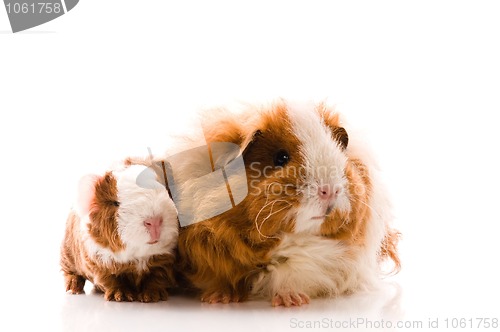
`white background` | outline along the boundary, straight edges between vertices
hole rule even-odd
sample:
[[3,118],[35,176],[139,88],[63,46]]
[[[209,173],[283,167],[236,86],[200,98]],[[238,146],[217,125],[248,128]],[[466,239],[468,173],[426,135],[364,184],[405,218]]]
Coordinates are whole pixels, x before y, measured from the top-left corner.
[[[37,330],[97,331],[210,329],[266,331],[287,330],[306,320],[392,317],[397,320],[438,320],[441,328],[447,318],[500,318],[499,283],[499,167],[500,55],[500,5],[495,1],[417,1],[341,2],[327,1],[170,2],[166,1],[82,0],[71,12],[51,22],[22,33],[12,34],[5,10],[0,7],[0,75],[1,217],[0,236],[2,304],[8,309],[1,314],[2,330]],[[354,125],[365,132],[381,163],[393,199],[396,225],[405,234],[400,247],[404,270],[386,283],[382,291],[333,300],[317,300],[302,308],[273,308],[266,302],[209,306],[179,295],[161,304],[107,303],[97,294],[75,296],[65,295],[58,264],[59,246],[78,177],[127,156],[161,151],[166,135],[181,128],[182,118],[202,107],[236,100],[250,102],[280,98],[328,100]]]

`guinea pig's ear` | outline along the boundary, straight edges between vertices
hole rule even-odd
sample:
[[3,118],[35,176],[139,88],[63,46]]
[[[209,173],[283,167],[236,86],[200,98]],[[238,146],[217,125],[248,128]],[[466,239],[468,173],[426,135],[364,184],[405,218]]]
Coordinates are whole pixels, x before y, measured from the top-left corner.
[[257,130],[254,132],[245,139],[243,141],[241,145],[241,147],[242,155],[245,156],[248,151],[251,147],[258,139],[262,134],[261,130]]
[[337,128],[333,129],[333,133],[334,139],[338,142],[340,147],[344,150],[347,148],[349,140],[348,134],[346,130],[342,127],[335,127]]
[[101,178],[97,175],[89,174],[90,175],[83,176],[80,180],[78,186],[78,190],[76,200],[76,204],[75,208],[77,213],[80,217],[84,217],[90,212],[92,204],[94,200],[95,196],[95,188],[97,181]]

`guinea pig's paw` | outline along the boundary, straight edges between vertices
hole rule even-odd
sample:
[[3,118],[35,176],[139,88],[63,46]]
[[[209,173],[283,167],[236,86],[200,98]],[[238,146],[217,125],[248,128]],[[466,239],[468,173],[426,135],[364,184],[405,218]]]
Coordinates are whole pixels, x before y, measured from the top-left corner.
[[122,289],[118,288],[119,289],[110,289],[106,290],[104,296],[107,301],[111,301],[122,302],[126,301],[131,302],[135,300],[135,297],[132,291],[126,289]]
[[231,302],[239,302],[242,300],[241,299],[236,293],[228,291],[207,291],[202,294],[201,299],[202,302],[207,302],[205,303],[213,304],[220,303],[227,304]]
[[309,296],[305,293],[292,291],[283,291],[281,292],[277,292],[273,297],[271,302],[272,306],[283,306],[287,307],[296,306],[300,306],[303,304],[309,304],[310,300]]
[[85,279],[81,276],[77,275],[73,275],[67,274],[65,277],[66,292],[68,292],[72,294],[81,294],[85,293],[84,291]]
[[146,289],[143,291],[139,293],[138,298],[139,301],[147,303],[152,302],[166,301],[168,298],[168,294],[167,290],[163,289],[155,289],[149,288],[151,289]]

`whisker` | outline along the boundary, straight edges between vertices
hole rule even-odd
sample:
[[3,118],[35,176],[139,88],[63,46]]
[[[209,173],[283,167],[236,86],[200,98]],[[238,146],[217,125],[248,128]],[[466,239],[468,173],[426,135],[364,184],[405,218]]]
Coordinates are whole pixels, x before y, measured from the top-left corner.
[[[271,210],[267,217],[264,218],[260,225],[260,227],[261,229],[263,225],[265,221],[266,221],[273,215],[280,212],[289,207],[293,205],[284,200],[275,200],[272,202],[271,209]],[[289,205],[282,208],[277,211],[273,212],[274,206],[276,202],[284,202],[288,204]]]
[[[274,215],[294,205],[289,202],[285,200],[281,199],[277,199],[270,201],[269,200],[271,186],[276,184],[283,185],[278,182],[274,181],[267,185],[265,190],[266,200],[264,204],[257,214],[255,220],[254,219],[255,226],[260,236],[268,239],[275,238],[279,238],[275,236],[270,236],[264,235],[261,231],[262,225]],[[265,209],[270,206],[271,206],[270,212],[262,221],[259,226],[259,218]],[[274,207],[277,202],[283,202],[287,204],[287,206],[285,206],[276,211],[273,212]],[[294,197],[300,195],[300,190],[296,186],[292,186],[296,189]],[[291,196],[293,195],[288,195]]]
[[267,200],[266,199],[266,204],[260,209],[256,217],[256,222],[257,220],[260,215],[260,214],[263,210],[264,209],[268,206],[275,203],[277,201],[272,201],[268,203],[267,204]]
[[[270,236],[264,235],[261,231],[261,229],[265,221],[267,221],[271,216],[280,212],[292,206],[293,205],[284,200],[275,200],[270,202],[269,202],[262,207],[259,211],[255,219],[255,225],[258,232],[261,237],[268,238],[268,239],[273,238],[279,238],[275,236]],[[260,224],[260,226],[258,222],[260,215],[265,208],[269,206],[270,204],[271,206],[271,210],[269,214],[264,218]],[[277,211],[272,211],[274,207],[274,205],[278,202],[284,202],[288,204],[288,206],[283,207]]]
[[343,228],[348,222],[349,224],[349,220],[346,218],[342,218],[342,222],[340,226],[339,225],[339,229]]
[[261,208],[256,216],[255,221],[255,226],[258,232],[261,237],[269,238],[273,238],[274,237],[270,237],[263,234],[262,233],[258,223],[258,219],[263,210],[269,205],[274,202],[272,202],[268,203],[268,197],[266,197],[266,201],[265,205]]
[[380,218],[382,217],[378,211],[377,211],[370,205],[364,201],[359,199],[355,197],[349,197],[353,200],[364,205],[370,209],[373,212]]
[[[292,206],[293,205],[284,200],[275,200],[268,203],[261,208],[255,219],[255,225],[258,232],[261,237],[268,238],[268,239],[273,238],[279,238],[275,236],[270,236],[264,235],[261,231],[261,229],[265,221],[266,221],[273,215],[282,211],[290,206]],[[258,220],[261,213],[267,206],[271,205],[271,209],[270,213],[266,216],[260,224],[259,226],[258,221]],[[272,211],[276,202],[284,202],[288,204],[289,205],[282,208],[277,211],[273,212]]]

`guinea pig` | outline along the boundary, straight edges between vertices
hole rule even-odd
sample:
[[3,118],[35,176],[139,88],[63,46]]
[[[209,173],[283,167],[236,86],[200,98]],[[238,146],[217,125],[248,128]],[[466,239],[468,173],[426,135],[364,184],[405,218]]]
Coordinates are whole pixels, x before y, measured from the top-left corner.
[[[220,215],[180,228],[176,268],[185,280],[201,292],[201,300],[209,303],[242,301],[251,297],[264,297],[269,299],[273,306],[297,306],[308,303],[310,298],[327,296],[332,297],[374,287],[380,278],[382,262],[389,257],[394,261],[395,270],[399,270],[400,264],[397,252],[398,232],[392,229],[390,207],[385,191],[377,176],[377,168],[364,143],[354,135],[350,136],[340,120],[340,116],[324,103],[290,103],[282,100],[273,104],[259,108],[254,107],[240,114],[222,110],[209,114],[209,121],[205,121],[204,135],[208,145],[218,142],[230,142],[238,145],[244,160],[248,196]],[[199,205],[193,200],[191,209],[211,209],[210,204]],[[189,174],[189,163],[197,163],[191,160],[185,166],[185,174]],[[183,191],[181,182],[177,190]]]
[[155,173],[145,165],[132,165],[105,172],[103,175],[88,175],[80,180],[76,204],[71,211],[67,220],[64,240],[61,249],[61,265],[64,276],[66,291],[75,294],[83,293],[85,281],[89,279],[97,290],[103,292],[106,300],[113,301],[129,301],[156,302],[167,299],[167,288],[175,285],[173,272],[174,252],[177,243],[178,233],[177,211],[165,187],[157,181]]

